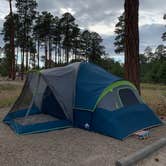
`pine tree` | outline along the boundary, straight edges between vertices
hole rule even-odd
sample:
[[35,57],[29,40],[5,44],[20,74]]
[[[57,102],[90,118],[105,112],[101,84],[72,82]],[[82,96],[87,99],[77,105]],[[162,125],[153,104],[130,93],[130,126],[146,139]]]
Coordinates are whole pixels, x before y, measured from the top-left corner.
[[147,46],[144,51],[144,54],[147,58],[148,62],[152,62],[155,58],[155,54],[152,52],[152,48],[149,46]]
[[166,60],[166,46],[162,44],[160,46],[159,44],[155,50],[156,59],[160,61],[161,61],[161,63]]
[[[16,62],[15,58],[16,59],[15,55],[15,47],[19,46],[17,44],[17,38],[19,23],[18,19],[18,15],[14,13],[13,12],[11,17],[11,14],[10,14],[5,17],[5,21],[3,25],[3,28],[2,33],[4,37],[3,39],[5,43],[5,50],[8,66],[9,64],[8,69],[8,74],[9,78],[15,79],[16,67]],[[15,45],[11,47],[11,35],[13,27],[11,27],[11,21],[14,26],[14,38],[13,37],[12,35],[12,40],[14,39],[14,43]],[[12,53],[13,51],[14,51],[14,53]],[[12,42],[13,44],[13,41]],[[14,49],[13,48],[14,46]]]
[[21,0],[16,0],[16,4],[17,12],[19,16],[19,19],[21,23],[20,34],[20,42],[21,42],[20,46],[22,50],[22,63],[21,67],[22,73],[22,78],[23,80],[24,64],[24,53],[26,53],[26,72],[28,69],[29,51],[29,45],[30,37],[32,34],[32,30],[33,22],[36,16],[36,11],[37,5],[36,0],[25,0],[19,1]]
[[83,55],[86,57],[86,61],[87,60],[94,63],[99,64],[100,59],[101,61],[101,56],[105,54],[104,47],[102,44],[103,39],[101,37],[98,33],[94,32],[90,32],[87,30],[85,30],[81,35],[81,47],[83,51]]
[[[163,41],[166,41],[166,32],[164,32],[162,36]],[[166,15],[165,13],[163,19],[166,20]]]
[[86,59],[88,62],[88,57],[90,56],[91,48],[91,33],[87,30],[86,30],[82,32],[81,35],[81,40],[80,38],[81,45],[80,43],[81,47],[82,53],[81,53]]
[[11,58],[10,57],[10,62],[9,66],[10,64],[9,73],[8,71],[9,75],[9,78],[12,78],[12,80],[15,80],[15,53],[14,38],[15,33],[14,24],[13,12],[12,7],[12,0],[8,0],[9,4],[10,14],[9,12],[10,21],[8,25],[9,27],[9,31],[10,45],[9,54]]
[[118,18],[118,22],[115,26],[115,31],[114,31],[116,35],[114,44],[115,48],[115,53],[123,53],[124,51],[124,46],[125,30],[125,13],[124,13],[119,17]]
[[72,41],[74,37],[73,35],[74,33],[73,34],[74,29],[76,26],[75,22],[75,18],[71,15],[73,14],[67,12],[66,14],[65,12],[60,20],[60,28],[62,29],[63,39],[62,43],[63,45],[64,50],[65,48],[66,61],[67,65],[69,62],[69,52],[71,51],[72,47]]
[[139,1],[140,0],[125,0],[125,78],[133,83],[137,88],[140,93],[140,72],[139,55],[139,36],[138,19]]
[[91,49],[89,57],[89,61],[94,63],[99,64],[100,60],[101,60],[101,56],[105,54],[104,50],[104,46],[102,46],[102,42],[103,40],[99,34],[95,32],[92,32],[91,35]]

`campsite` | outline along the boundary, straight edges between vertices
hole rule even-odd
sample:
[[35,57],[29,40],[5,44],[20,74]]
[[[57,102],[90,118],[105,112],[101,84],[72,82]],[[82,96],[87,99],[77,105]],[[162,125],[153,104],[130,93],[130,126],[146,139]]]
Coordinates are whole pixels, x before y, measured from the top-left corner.
[[112,0],[95,1],[72,1],[13,0],[2,0],[3,2],[0,8],[0,166],[73,166],[155,166],[166,166],[166,44],[166,15],[164,6],[165,0],[153,1],[127,0],[119,1]]
[[[158,141],[160,137],[166,137],[165,133],[166,127],[164,126],[158,127],[150,130],[150,137],[145,140],[141,140],[135,135],[132,136],[120,142],[116,139],[109,137],[96,133],[91,132],[77,128],[70,128],[62,130],[49,132],[45,133],[18,136],[12,133],[14,132],[7,126],[1,123],[1,134],[2,132],[1,140],[4,144],[1,144],[1,154],[2,160],[0,160],[1,165],[23,165],[21,164],[30,165],[54,165],[58,162],[58,165],[103,165],[114,164],[118,160],[141,149],[146,145],[150,145],[154,142]],[[20,93],[23,83],[19,81],[11,82],[13,81],[6,81],[2,80],[0,84],[2,94],[7,94],[8,91],[10,95],[6,96],[1,95],[1,101],[5,101],[1,105],[1,112],[0,117],[2,121],[6,115],[9,111],[9,107],[13,104]],[[162,86],[157,89],[150,89],[150,93],[148,95],[149,89],[145,83],[142,87],[142,92],[145,96],[144,97],[148,103],[152,103],[151,102],[151,93],[155,94],[159,92],[158,96],[162,96],[163,91],[166,87]],[[146,165],[153,163],[155,159],[159,159],[159,163],[163,164],[165,160],[163,160],[165,152],[165,149],[161,149],[160,151],[155,153],[151,158],[138,162],[138,165],[142,165],[142,163]],[[159,107],[165,107],[163,103],[159,100],[157,111],[163,110]],[[162,111],[159,115],[165,116]],[[6,159],[7,156],[11,159]],[[70,148],[67,147],[70,145]],[[155,163],[158,165],[158,162]]]

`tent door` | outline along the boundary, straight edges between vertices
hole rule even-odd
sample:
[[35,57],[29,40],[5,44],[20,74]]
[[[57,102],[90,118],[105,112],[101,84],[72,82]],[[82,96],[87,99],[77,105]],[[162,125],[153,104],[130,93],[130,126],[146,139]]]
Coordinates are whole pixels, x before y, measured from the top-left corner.
[[46,114],[52,115],[53,116],[59,119],[66,119],[66,117],[60,105],[53,94],[50,88],[48,86],[45,91],[43,96],[42,107],[41,111]]

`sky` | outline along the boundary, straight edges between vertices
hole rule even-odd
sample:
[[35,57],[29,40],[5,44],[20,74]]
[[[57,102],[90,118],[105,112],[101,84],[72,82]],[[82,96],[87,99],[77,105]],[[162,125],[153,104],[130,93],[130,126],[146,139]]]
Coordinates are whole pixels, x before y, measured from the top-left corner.
[[[94,31],[98,33],[102,36],[104,45],[108,54],[118,60],[121,60],[121,56],[117,57],[114,51],[114,46],[113,44],[115,36],[114,29],[115,29],[115,25],[118,21],[117,17],[121,15],[124,10],[124,0],[66,0],[37,0],[38,4],[38,11],[48,11],[55,15],[60,16],[65,12],[69,12],[73,14],[76,19],[76,21],[82,29],[87,29],[91,31]],[[140,52],[142,53],[147,46],[153,47],[153,51],[158,45],[163,43],[161,36],[164,31],[166,31],[166,21],[162,19],[165,12],[166,14],[166,0],[140,0],[139,13],[139,19],[140,41]],[[1,0],[0,7],[0,30],[2,29],[5,16],[9,13],[9,9],[7,0]],[[3,38],[4,37],[0,36],[0,46],[3,47]]]

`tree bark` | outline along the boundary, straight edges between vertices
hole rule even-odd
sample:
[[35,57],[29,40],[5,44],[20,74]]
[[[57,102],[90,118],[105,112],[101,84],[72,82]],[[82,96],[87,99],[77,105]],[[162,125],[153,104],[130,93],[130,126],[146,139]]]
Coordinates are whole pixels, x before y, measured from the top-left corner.
[[51,68],[52,58],[52,46],[51,39],[49,39],[49,68]]
[[138,19],[139,1],[140,0],[125,0],[125,79],[126,79],[132,82],[137,88],[140,94],[140,73],[139,54],[139,36]]
[[67,46],[66,51],[66,61],[68,65],[69,62],[69,48]]
[[40,64],[39,63],[40,51],[40,43],[38,39],[37,51],[38,49],[37,58],[37,67],[39,70]]
[[21,64],[21,80],[24,80],[24,52],[25,52],[23,47],[22,51],[22,55]]
[[61,45],[59,41],[58,48],[58,64],[61,64],[62,55],[61,52]]
[[47,55],[48,50],[47,47],[47,39],[45,39],[45,69],[49,68],[48,67],[47,62],[48,64]]
[[29,62],[29,54],[27,49],[26,52],[26,70],[27,72],[29,68],[29,64],[28,66]]
[[54,62],[55,60],[54,64],[56,67],[57,62],[57,44],[55,44],[54,54],[55,52],[54,57]]
[[10,69],[11,67],[10,72],[11,72],[10,77],[11,75],[12,80],[15,80],[15,74],[16,76],[15,69],[15,53],[14,38],[14,32],[15,34],[14,29],[14,24],[13,15],[12,8],[12,4],[11,0],[9,0],[10,12],[11,21],[11,25],[10,29],[11,27],[10,38],[10,52],[11,56],[10,54],[11,58],[11,64]]

